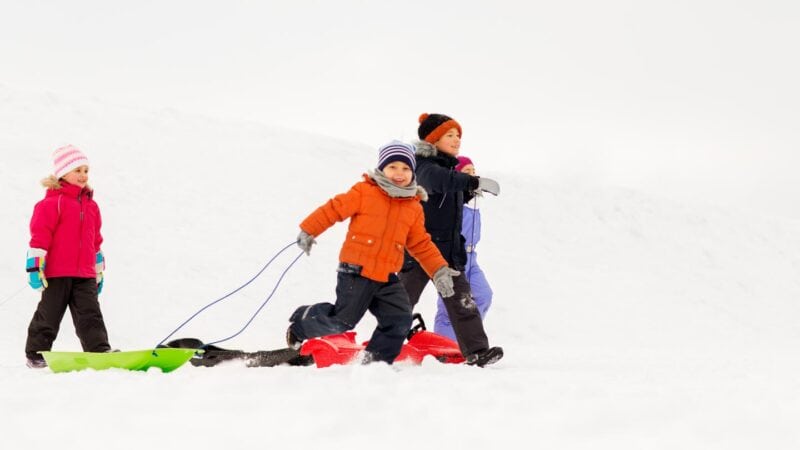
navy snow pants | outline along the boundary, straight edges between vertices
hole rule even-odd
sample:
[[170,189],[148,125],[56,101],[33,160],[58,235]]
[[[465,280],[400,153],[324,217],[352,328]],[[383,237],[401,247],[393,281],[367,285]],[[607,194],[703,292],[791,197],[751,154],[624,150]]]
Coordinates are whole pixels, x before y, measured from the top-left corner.
[[372,360],[383,361],[391,364],[400,352],[412,322],[411,306],[405,289],[394,274],[390,275],[390,280],[385,283],[377,282],[363,277],[356,273],[339,272],[337,276],[336,297],[336,304],[322,303],[299,307],[290,318],[292,332],[299,338],[306,339],[340,333],[353,329],[368,310],[377,318],[377,326],[366,349],[371,355]]

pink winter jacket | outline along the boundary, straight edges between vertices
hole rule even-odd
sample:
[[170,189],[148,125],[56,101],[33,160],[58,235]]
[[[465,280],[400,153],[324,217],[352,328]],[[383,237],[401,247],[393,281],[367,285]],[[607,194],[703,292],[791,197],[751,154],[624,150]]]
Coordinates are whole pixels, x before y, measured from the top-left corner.
[[61,181],[62,189],[48,189],[44,198],[35,205],[30,225],[31,236],[30,247],[47,250],[45,272],[46,278],[63,277],[96,278],[95,266],[96,254],[100,249],[103,239],[100,232],[101,218],[98,206],[92,198],[93,190]]

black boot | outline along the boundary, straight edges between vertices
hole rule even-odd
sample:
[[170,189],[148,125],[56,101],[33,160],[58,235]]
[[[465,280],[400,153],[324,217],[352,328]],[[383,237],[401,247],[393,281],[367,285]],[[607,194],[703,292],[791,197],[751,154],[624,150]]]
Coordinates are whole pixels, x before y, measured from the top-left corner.
[[488,349],[471,354],[466,357],[466,364],[471,365],[475,365],[479,367],[483,367],[487,365],[492,364],[500,360],[504,355],[502,347],[491,347]]
[[288,348],[297,351],[302,347],[303,340],[296,336],[292,331],[291,326],[286,330],[286,340]]
[[45,368],[48,366],[42,355],[35,353],[29,353],[25,356],[27,356],[27,361],[26,363],[27,367],[36,369]]

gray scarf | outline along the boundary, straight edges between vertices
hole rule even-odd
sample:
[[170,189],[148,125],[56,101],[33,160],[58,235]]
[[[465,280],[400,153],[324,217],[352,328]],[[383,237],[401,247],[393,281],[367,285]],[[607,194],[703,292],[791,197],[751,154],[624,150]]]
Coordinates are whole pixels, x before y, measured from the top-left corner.
[[369,170],[368,173],[369,177],[375,181],[381,189],[382,189],[391,197],[399,198],[412,197],[418,195],[420,195],[423,201],[426,201],[428,197],[426,191],[422,187],[417,185],[414,179],[407,187],[400,187],[393,184],[389,178],[384,175],[381,171],[375,170]]

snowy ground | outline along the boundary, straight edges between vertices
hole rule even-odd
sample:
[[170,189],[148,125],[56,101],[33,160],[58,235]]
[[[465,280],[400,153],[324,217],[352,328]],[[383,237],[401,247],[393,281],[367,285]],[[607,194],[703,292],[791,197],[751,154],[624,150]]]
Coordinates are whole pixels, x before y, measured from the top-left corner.
[[[24,338],[38,296],[26,287],[23,269],[30,209],[43,194],[36,182],[50,171],[50,151],[67,142],[83,148],[92,162],[91,180],[104,217],[108,271],[101,301],[114,347],[141,350],[155,345],[194,311],[245,282],[276,252],[294,239],[300,219],[330,196],[345,190],[375,163],[376,150],[367,145],[249,123],[229,122],[169,110],[149,111],[42,93],[26,93],[0,85],[0,142],[3,218],[0,224],[0,330],[0,419],[3,448],[285,448],[289,446],[362,449],[422,447],[596,449],[791,449],[800,447],[800,387],[797,352],[800,341],[800,223],[775,218],[757,217],[702,204],[681,204],[607,186],[577,187],[544,183],[509,165],[503,172],[486,173],[502,182],[503,196],[484,199],[484,237],[479,258],[496,293],[486,325],[492,344],[504,346],[506,358],[484,370],[427,360],[420,366],[339,366],[326,369],[286,367],[250,369],[234,363],[211,369],[188,366],[169,374],[114,371],[60,374],[26,369],[23,356]],[[303,256],[251,327],[225,346],[250,350],[280,348],[289,313],[298,305],[333,298],[336,256],[346,227],[339,225],[322,237],[309,258]],[[237,296],[202,315],[176,335],[210,341],[234,334],[268,295],[281,271],[298,252],[292,250],[259,280]],[[70,322],[65,321],[55,349],[79,350]],[[420,309],[432,321],[433,291]],[[375,321],[367,318],[356,330],[367,337]]]

